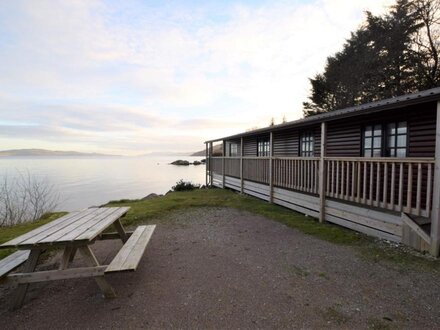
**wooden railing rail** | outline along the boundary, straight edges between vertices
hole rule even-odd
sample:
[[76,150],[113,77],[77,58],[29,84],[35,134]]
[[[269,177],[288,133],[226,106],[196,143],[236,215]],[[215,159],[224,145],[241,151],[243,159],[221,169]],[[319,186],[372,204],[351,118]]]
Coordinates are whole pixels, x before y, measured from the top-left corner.
[[[434,158],[373,158],[351,157],[324,157],[324,189],[326,197],[338,199],[399,212],[404,212],[417,216],[429,217],[432,205]],[[320,157],[224,157],[210,157],[210,167],[214,173],[225,175],[269,185],[272,177],[272,186],[295,190],[319,195],[319,177]]]
[[225,175],[235,177],[240,178],[240,157],[226,157],[225,160]]
[[243,179],[257,182],[267,184],[269,184],[269,166],[270,158],[266,157],[256,158],[258,157],[243,157]]
[[319,189],[319,158],[311,157],[285,158],[277,157],[273,159],[273,163],[274,178],[273,182],[274,186],[296,190],[310,193],[317,194]]
[[432,203],[433,171],[434,159],[396,158],[334,158],[326,157],[326,196],[399,212],[403,211],[413,215],[429,217]]

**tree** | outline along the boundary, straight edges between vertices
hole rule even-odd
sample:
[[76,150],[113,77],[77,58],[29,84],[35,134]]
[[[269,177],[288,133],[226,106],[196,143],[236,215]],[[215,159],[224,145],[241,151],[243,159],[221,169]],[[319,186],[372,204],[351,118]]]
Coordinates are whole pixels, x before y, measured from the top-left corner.
[[308,101],[303,103],[305,116],[312,115],[413,92],[419,90],[438,86],[439,82],[438,44],[438,26],[439,0],[398,0],[388,14],[381,16],[375,16],[367,11],[364,25],[352,34],[343,47],[341,51],[329,57],[323,73],[310,79],[311,87],[311,94]]
[[417,67],[418,79],[423,89],[436,87],[440,85],[439,49],[440,31],[440,0],[415,0],[411,2],[411,7],[416,13],[418,18],[422,24],[422,28],[417,31],[414,40],[414,48],[418,66]]
[[0,226],[9,226],[40,219],[46,213],[52,211],[58,203],[59,197],[55,190],[54,186],[49,183],[46,179],[37,178],[28,173],[23,174],[17,171],[17,175],[12,178],[4,175],[0,184]]

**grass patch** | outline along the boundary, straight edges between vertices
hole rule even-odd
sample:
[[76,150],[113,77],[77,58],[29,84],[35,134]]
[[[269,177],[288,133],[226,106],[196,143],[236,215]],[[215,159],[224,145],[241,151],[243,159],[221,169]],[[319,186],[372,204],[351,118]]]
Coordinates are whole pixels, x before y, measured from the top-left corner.
[[368,329],[381,330],[387,330],[391,329],[391,326],[390,321],[385,320],[377,318],[369,318],[367,322]]
[[[45,214],[42,218],[34,222],[21,224],[19,225],[8,227],[0,227],[0,244],[2,244],[38,227],[56,219],[67,213],[65,212],[56,212],[54,213],[49,213]],[[0,259],[4,258],[16,250],[14,249],[0,249]]]
[[396,247],[378,243],[375,239],[348,229],[332,224],[321,224],[315,219],[274,204],[270,204],[253,197],[241,195],[229,190],[212,188],[180,192],[172,192],[164,196],[148,200],[129,200],[111,201],[105,206],[131,206],[130,210],[123,220],[125,225],[148,222],[161,217],[172,211],[176,211],[194,207],[229,207],[247,211],[275,220],[304,233],[335,244],[355,247],[364,258],[375,262],[388,261],[403,268],[434,270],[440,271],[440,261],[425,257],[407,248]]
[[330,278],[326,273],[322,272],[321,271],[318,275],[318,276],[327,280],[330,280]]
[[[294,228],[304,233],[335,244],[351,246],[357,249],[363,257],[375,262],[388,261],[396,265],[405,266],[401,269],[423,269],[440,271],[440,261],[421,256],[409,249],[380,244],[374,239],[362,234],[331,224],[322,224],[312,217],[308,217],[277,205],[268,203],[253,197],[241,195],[228,190],[220,189],[199,189],[191,191],[172,192],[164,196],[147,200],[122,200],[109,202],[106,206],[129,206],[130,210],[123,219],[123,224],[127,226],[155,221],[172,212],[195,207],[229,207],[264,216],[284,224],[289,227]],[[66,213],[54,213],[35,222],[12,227],[0,228],[0,243],[5,242],[37,227],[57,218]],[[9,254],[12,250],[0,250],[0,259]]]
[[299,266],[295,265],[288,267],[288,272],[294,275],[305,278],[306,277],[311,273],[307,270]]
[[134,200],[130,201],[124,200],[110,202],[105,206],[130,206],[131,208],[127,215],[123,220],[124,224],[131,225],[140,222],[147,222],[152,219],[160,217],[171,211],[181,210],[193,207],[229,207],[247,211],[267,217],[278,221],[290,227],[298,229],[304,233],[338,244],[349,245],[357,244],[361,241],[370,240],[365,236],[357,233],[340,227],[320,223],[314,218],[308,217],[277,205],[268,203],[255,198],[238,194],[228,190],[218,189],[200,189],[198,190],[179,192],[173,192],[158,198],[147,200]]
[[348,322],[350,318],[341,311],[339,306],[336,306],[332,307],[328,307],[323,313],[323,317],[330,323],[337,324],[335,325],[341,326]]

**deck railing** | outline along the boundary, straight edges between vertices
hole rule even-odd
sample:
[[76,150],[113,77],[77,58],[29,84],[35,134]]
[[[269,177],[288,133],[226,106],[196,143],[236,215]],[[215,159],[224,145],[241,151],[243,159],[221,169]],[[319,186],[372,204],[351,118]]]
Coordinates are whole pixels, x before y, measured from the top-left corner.
[[[434,168],[434,159],[430,158],[340,158],[324,157],[324,184],[326,197],[399,212],[404,212],[418,216],[429,217],[431,212]],[[229,176],[288,189],[314,194],[319,194],[319,179],[320,157],[224,157],[211,157],[209,164],[212,173]]]
[[269,184],[269,172],[270,158],[266,157],[243,157],[243,179],[253,181],[266,184]]
[[429,217],[431,209],[434,159],[409,159],[371,158],[367,159],[359,158],[326,158],[326,196],[396,211],[409,213],[418,216]]
[[229,158],[225,158],[225,175],[235,177],[240,177],[240,158],[238,157],[227,157]]
[[318,175],[319,165],[319,158],[311,157],[300,157],[296,158],[273,158],[273,174],[274,180],[273,182],[274,186],[316,194],[318,193],[319,185],[319,179]]

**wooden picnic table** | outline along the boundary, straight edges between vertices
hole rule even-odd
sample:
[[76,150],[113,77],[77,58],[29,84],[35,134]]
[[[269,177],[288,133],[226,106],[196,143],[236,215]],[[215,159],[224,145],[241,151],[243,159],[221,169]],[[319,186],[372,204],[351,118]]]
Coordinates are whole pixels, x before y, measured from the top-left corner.
[[[16,248],[20,250],[0,265],[0,272],[3,266],[5,274],[21,262],[25,262],[22,272],[5,276],[6,280],[17,283],[18,287],[13,304],[13,308],[19,308],[23,303],[29,283],[83,277],[93,277],[106,298],[115,297],[115,293],[113,289],[103,276],[107,273],[122,271],[131,271],[135,270],[155,229],[155,225],[145,226],[140,226],[133,232],[127,232],[119,221],[128,211],[130,207],[103,207],[101,208],[92,208],[81,211],[73,212],[0,245],[0,248]],[[124,245],[109,265],[100,265],[98,261],[90,247],[98,239],[121,239]],[[63,252],[59,269],[46,271],[35,271],[41,253],[48,248],[61,248]],[[67,268],[73,259],[77,250],[81,253],[88,267]],[[111,233],[103,232],[112,225],[117,231]]]

